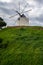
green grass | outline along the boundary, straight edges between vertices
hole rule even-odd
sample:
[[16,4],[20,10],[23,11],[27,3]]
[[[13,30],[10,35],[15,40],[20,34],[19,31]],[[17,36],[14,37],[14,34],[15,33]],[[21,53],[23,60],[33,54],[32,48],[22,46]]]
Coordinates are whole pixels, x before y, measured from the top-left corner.
[[43,65],[43,28],[39,27],[17,27],[19,28],[16,27],[14,28],[8,28],[1,30],[0,31],[0,65]]

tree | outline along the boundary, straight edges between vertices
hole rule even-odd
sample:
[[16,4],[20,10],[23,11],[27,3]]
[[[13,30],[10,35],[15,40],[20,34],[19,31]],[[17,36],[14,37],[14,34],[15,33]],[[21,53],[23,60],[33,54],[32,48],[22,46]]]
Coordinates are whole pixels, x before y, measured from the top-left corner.
[[6,24],[4,20],[0,17],[0,29],[2,29],[2,27],[6,26]]

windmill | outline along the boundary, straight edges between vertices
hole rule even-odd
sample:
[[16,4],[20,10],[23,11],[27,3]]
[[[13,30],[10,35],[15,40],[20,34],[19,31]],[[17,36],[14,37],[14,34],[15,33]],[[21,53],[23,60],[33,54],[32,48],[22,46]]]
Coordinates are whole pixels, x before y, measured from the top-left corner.
[[27,5],[27,3],[25,6],[23,10],[22,11],[21,13],[20,10],[20,1],[19,4],[19,12],[18,10],[14,10],[16,13],[17,14],[9,17],[10,18],[14,17],[18,15],[19,15],[19,16],[16,22],[17,22],[18,25],[16,26],[29,26],[29,18],[26,17],[24,13],[31,11],[31,9],[26,11],[25,10],[25,9]]

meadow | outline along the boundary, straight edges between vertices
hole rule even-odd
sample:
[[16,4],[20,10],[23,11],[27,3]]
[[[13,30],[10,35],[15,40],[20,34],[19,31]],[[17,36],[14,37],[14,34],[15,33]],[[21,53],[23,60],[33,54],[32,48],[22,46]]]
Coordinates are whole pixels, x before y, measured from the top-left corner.
[[13,27],[11,28],[10,27],[0,30],[0,65],[43,65],[43,28],[41,27]]

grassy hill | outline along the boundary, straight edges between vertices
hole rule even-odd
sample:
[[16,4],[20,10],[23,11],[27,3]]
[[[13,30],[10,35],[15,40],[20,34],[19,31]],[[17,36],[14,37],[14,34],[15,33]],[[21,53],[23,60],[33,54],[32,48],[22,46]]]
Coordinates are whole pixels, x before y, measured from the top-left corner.
[[43,65],[43,28],[39,27],[14,27],[16,28],[11,27],[13,28],[8,28],[1,30],[0,31],[0,65]]

